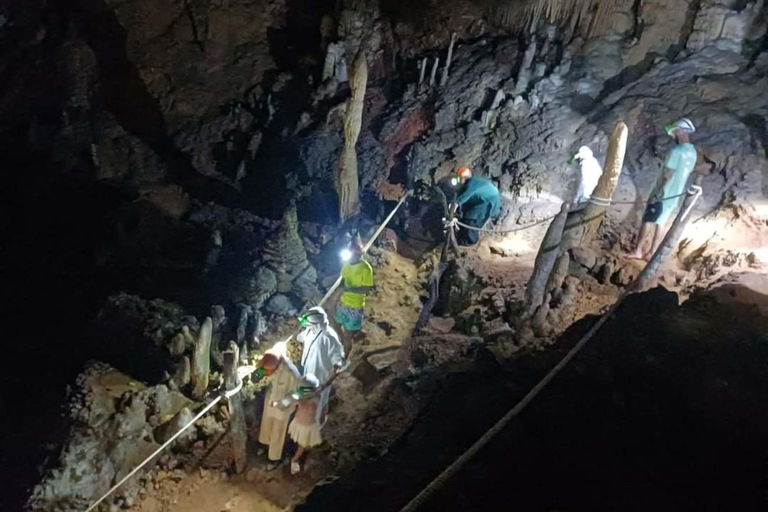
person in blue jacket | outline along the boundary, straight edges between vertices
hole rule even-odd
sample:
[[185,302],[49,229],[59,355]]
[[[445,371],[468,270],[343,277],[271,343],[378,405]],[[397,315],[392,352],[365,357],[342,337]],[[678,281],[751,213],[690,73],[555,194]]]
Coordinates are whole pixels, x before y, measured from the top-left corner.
[[[461,219],[464,224],[478,228],[482,228],[489,219],[497,217],[500,211],[501,201],[499,190],[492,181],[486,178],[472,176],[471,170],[466,167],[460,167],[457,173],[457,181],[461,186],[456,203],[461,212]],[[457,240],[460,245],[468,246],[476,244],[479,240],[479,231],[463,228],[458,233]]]

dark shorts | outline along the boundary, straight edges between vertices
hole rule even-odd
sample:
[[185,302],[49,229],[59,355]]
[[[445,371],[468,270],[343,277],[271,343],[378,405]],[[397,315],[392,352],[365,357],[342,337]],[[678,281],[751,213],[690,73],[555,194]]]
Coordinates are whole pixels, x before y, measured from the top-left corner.
[[654,202],[647,205],[642,219],[643,223],[656,223],[660,216],[663,210],[663,206],[661,202]]

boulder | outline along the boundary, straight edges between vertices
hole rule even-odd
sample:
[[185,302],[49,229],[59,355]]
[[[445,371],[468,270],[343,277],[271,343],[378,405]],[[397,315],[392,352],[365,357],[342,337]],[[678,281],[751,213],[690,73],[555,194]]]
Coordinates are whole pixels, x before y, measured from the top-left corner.
[[288,317],[294,316],[297,314],[297,310],[289,297],[281,293],[277,293],[271,297],[267,303],[266,308],[268,312],[279,316]]

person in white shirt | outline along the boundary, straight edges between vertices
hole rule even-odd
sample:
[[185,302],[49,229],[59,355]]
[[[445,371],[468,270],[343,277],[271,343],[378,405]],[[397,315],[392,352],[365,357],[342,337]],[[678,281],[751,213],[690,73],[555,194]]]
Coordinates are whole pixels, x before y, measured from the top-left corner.
[[330,326],[327,315],[321,307],[313,307],[299,319],[304,329],[296,338],[303,346],[299,370],[303,376],[310,374],[316,376],[322,389],[317,410],[318,423],[323,424],[327,413],[328,401],[331,391],[330,386],[344,366],[345,362],[345,356],[344,349],[335,330]]
[[577,161],[580,166],[580,173],[578,186],[575,201],[576,204],[585,203],[590,199],[592,194],[598,183],[603,171],[599,163],[588,146],[581,146],[576,154],[571,158],[570,162]]
[[260,363],[260,367],[264,369],[264,374],[271,380],[265,396],[263,413],[258,438],[260,444],[268,446],[268,470],[275,469],[281,461],[288,423],[295,407],[281,407],[279,402],[287,395],[295,391],[298,385],[301,376],[297,368],[286,358],[284,353],[278,350],[271,350],[266,352]]

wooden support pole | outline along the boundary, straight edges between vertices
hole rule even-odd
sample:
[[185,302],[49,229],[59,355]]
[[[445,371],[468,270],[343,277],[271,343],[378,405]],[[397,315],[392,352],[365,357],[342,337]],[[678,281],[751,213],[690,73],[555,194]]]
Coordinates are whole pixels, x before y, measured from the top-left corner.
[[543,301],[547,290],[547,284],[549,276],[559,255],[559,248],[570,205],[568,202],[564,202],[561,207],[560,213],[552,220],[542,241],[534,265],[534,269],[527,286],[525,294],[526,310],[528,315],[532,316]]
[[[236,473],[240,474],[245,470],[247,463],[247,456],[246,447],[247,439],[244,412],[241,394],[237,393],[228,398],[229,418],[229,435],[233,452],[233,458]],[[230,342],[228,350],[223,353],[223,359],[224,363],[223,367],[226,391],[230,391],[238,387],[240,381],[237,372],[239,357],[239,350],[236,342]]]
[[701,194],[701,189],[697,187],[702,176],[697,176],[695,183],[696,188],[694,192],[689,191],[684,197],[677,215],[661,243],[630,288],[634,292],[645,291],[651,287],[659,270],[667,257],[676,245],[690,217],[690,212]]

